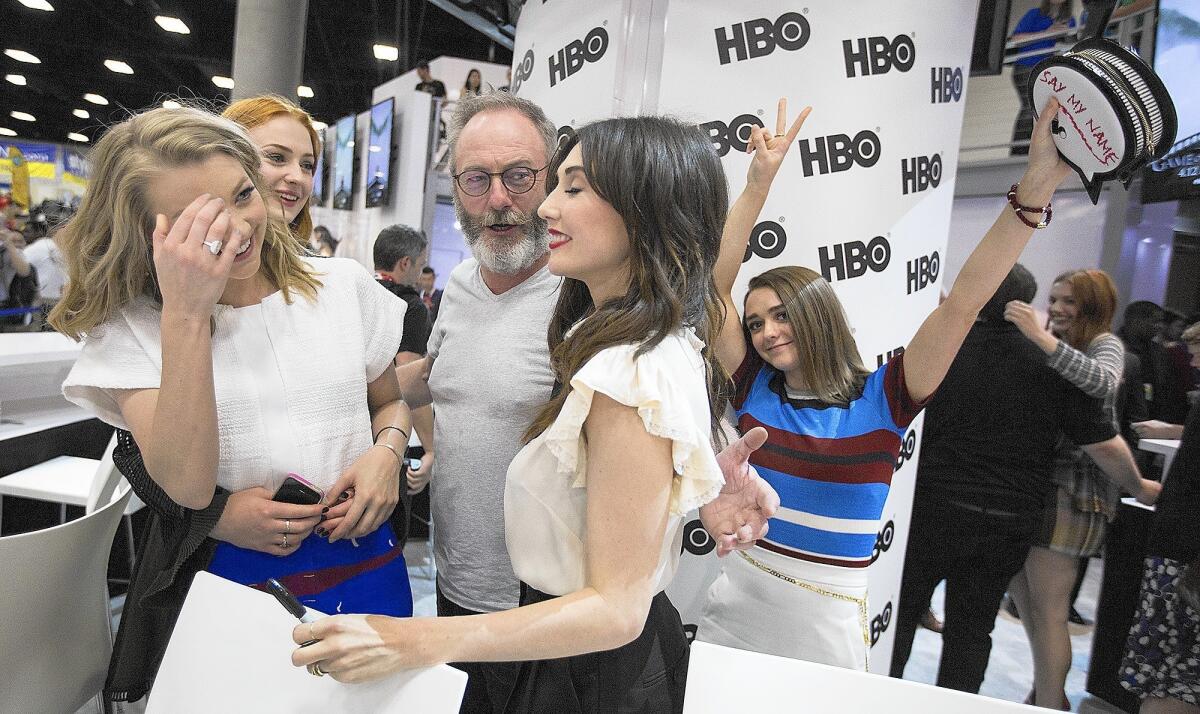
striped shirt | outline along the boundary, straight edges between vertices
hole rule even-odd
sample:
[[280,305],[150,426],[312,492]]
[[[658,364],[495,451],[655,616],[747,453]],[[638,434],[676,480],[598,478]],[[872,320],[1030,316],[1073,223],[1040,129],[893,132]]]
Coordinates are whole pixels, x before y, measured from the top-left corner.
[[848,403],[838,404],[792,398],[787,395],[783,374],[763,362],[753,347],[748,346],[747,356],[733,377],[736,388],[734,403],[741,433],[760,425],[768,431],[767,443],[750,457],[758,473],[776,489],[782,502],[776,517],[770,520],[768,537],[757,542],[764,549],[802,560],[843,567],[864,568],[870,564],[880,519],[907,426],[925,405],[912,401],[904,381],[903,354],[897,356],[866,378],[860,394]]

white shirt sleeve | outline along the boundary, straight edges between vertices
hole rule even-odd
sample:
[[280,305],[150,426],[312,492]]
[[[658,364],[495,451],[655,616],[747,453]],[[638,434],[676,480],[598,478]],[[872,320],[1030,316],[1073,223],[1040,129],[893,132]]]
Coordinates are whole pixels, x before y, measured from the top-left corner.
[[80,354],[63,384],[63,395],[70,401],[92,412],[103,421],[122,429],[129,429],[120,411],[113,393],[120,390],[157,389],[161,383],[161,338],[158,330],[157,313],[146,305],[132,310],[124,309],[105,323],[93,329],[86,337]]
[[382,375],[385,369],[393,365],[403,336],[403,325],[407,303],[382,286],[360,265],[351,261],[346,261],[353,272],[356,293],[362,321],[362,333],[364,352],[366,359],[366,378],[369,384]]

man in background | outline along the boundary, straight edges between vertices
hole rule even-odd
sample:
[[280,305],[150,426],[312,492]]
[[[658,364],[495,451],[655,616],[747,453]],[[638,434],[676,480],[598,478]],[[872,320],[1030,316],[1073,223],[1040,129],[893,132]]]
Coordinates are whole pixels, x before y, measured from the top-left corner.
[[432,95],[436,98],[446,98],[446,90],[444,84],[440,81],[432,78],[430,68],[428,62],[423,62],[417,66],[417,74],[421,81],[415,86],[416,91],[421,91],[426,92]]
[[443,291],[435,288],[436,278],[436,272],[431,266],[427,265],[421,270],[421,275],[418,281],[418,287],[420,291],[420,296],[424,304],[429,311],[431,323],[436,321]]

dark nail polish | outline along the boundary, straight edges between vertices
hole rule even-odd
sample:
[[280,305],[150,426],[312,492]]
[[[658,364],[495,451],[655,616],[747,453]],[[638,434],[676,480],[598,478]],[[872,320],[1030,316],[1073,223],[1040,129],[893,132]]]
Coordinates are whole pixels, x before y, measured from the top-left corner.
[[348,498],[348,494],[344,492],[338,497],[338,501],[342,501],[347,499]]
[[327,513],[330,509],[330,507],[324,507],[321,512],[323,514]]
[[319,536],[323,537],[327,534],[326,533],[324,529],[319,528],[315,530],[317,531],[316,532]]

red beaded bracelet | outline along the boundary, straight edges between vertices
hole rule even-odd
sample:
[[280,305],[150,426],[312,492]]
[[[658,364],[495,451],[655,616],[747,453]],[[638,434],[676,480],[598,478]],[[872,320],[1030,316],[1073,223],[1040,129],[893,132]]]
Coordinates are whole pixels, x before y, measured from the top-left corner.
[[[1026,225],[1034,229],[1042,229],[1049,225],[1052,219],[1052,203],[1047,203],[1046,207],[1030,207],[1021,205],[1017,200],[1017,189],[1019,184],[1013,184],[1007,194],[1007,198],[1017,217]],[[1035,213],[1041,215],[1041,221],[1036,223],[1025,216],[1024,213]]]

